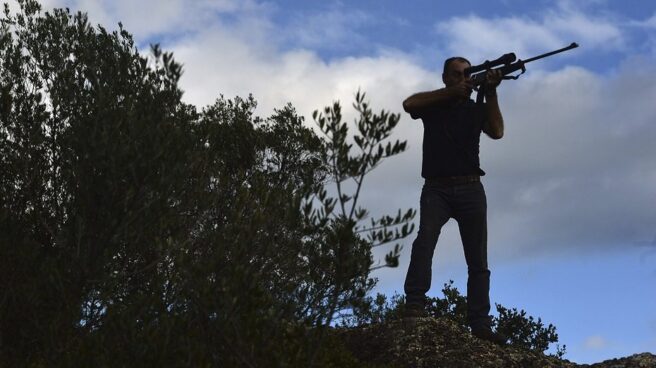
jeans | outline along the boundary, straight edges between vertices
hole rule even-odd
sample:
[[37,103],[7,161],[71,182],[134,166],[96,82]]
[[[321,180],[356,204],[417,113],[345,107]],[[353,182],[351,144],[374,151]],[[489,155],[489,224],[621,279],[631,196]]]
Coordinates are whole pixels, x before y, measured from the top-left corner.
[[468,323],[473,328],[489,328],[491,321],[489,315],[490,307],[489,292],[490,274],[487,261],[487,205],[485,192],[482,183],[476,182],[457,185],[448,185],[427,181],[422,189],[420,204],[420,221],[418,234],[412,245],[411,258],[404,286],[407,304],[424,306],[426,301],[426,292],[430,289],[432,273],[432,259],[439,235],[444,224],[452,217],[457,221],[468,268],[467,303]]

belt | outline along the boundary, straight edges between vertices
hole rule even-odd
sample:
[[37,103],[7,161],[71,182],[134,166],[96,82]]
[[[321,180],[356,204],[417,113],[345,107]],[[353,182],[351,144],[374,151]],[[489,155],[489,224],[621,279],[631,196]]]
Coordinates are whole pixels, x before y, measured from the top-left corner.
[[471,183],[476,182],[480,182],[480,176],[476,175],[470,175],[466,176],[459,176],[445,177],[441,177],[426,179],[426,183],[429,184],[456,185]]

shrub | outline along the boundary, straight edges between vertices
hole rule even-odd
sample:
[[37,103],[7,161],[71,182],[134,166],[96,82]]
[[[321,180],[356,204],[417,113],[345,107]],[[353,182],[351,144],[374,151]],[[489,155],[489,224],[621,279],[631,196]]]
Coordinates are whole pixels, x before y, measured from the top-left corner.
[[[499,317],[493,317],[493,328],[509,337],[509,343],[514,346],[543,353],[548,350],[550,345],[558,342],[558,336],[556,332],[556,327],[551,324],[545,326],[540,318],[536,319],[523,310],[511,309],[506,308],[499,304],[495,304]],[[353,327],[361,325],[376,323],[384,323],[401,317],[405,303],[404,295],[394,294],[389,300],[386,295],[378,293],[375,297],[367,297],[362,307],[354,311],[352,316],[342,325],[346,327]],[[469,329],[467,322],[467,303],[466,296],[461,294],[453,285],[452,280],[444,284],[442,291],[443,297],[428,297],[426,309],[429,315],[435,318],[449,318],[465,329]],[[566,346],[556,345],[556,351],[553,355],[559,358],[564,357]]]

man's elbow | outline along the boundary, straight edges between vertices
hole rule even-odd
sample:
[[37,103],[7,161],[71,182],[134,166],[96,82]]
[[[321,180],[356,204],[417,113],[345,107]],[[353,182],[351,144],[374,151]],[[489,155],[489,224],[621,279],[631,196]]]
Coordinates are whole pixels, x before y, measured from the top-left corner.
[[483,130],[486,134],[488,136],[492,139],[497,140],[502,138],[504,134],[503,129],[493,129],[489,127],[485,127],[487,128]]
[[488,122],[484,123],[483,131],[491,138],[495,140],[501,139],[504,135],[504,123],[502,118],[496,118],[492,117]]
[[503,129],[498,129],[492,131],[488,134],[492,139],[497,140],[501,139],[504,135]]
[[406,98],[403,102],[402,104],[404,111],[408,113],[413,113],[411,112],[412,108],[412,105],[410,101],[409,102],[410,98]]

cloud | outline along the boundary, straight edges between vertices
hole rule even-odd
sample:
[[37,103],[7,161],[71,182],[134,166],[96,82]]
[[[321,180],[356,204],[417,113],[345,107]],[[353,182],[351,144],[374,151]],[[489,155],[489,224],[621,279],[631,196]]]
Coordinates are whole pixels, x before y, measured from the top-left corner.
[[584,343],[584,347],[587,349],[592,350],[598,350],[606,348],[609,344],[609,342],[603,337],[598,335],[594,335],[587,338]]
[[519,55],[524,55],[533,52],[535,48],[546,49],[552,49],[564,44],[558,36],[546,29],[543,25],[530,20],[515,17],[498,19],[486,19],[473,14],[465,17],[456,17],[436,24],[436,32],[448,41],[446,47],[449,55],[461,54],[466,55],[473,60],[482,60],[492,55],[500,54],[508,50],[514,50]]
[[341,58],[330,61],[323,60],[313,50],[301,47],[283,50],[282,46],[266,29],[270,24],[265,20],[253,19],[247,26],[249,33],[238,24],[216,25],[199,34],[169,45],[178,60],[184,63],[185,72],[182,79],[182,86],[186,91],[184,100],[200,105],[210,104],[220,93],[230,97],[237,95],[244,96],[252,92],[260,103],[259,113],[269,115],[274,108],[292,102],[307,117],[315,109],[320,109],[336,100],[341,100],[346,120],[353,118],[353,112],[350,106],[355,93],[359,88],[367,92],[375,107],[389,109],[398,112],[401,107],[402,96],[410,94],[419,85],[425,89],[434,87],[439,79],[438,75],[416,66],[406,54],[389,52],[378,56]]
[[[656,87],[644,84],[633,88],[626,80],[632,73],[626,68],[616,77],[602,77],[578,68],[568,68],[552,73],[535,73],[511,85],[502,86],[501,102],[507,124],[505,142],[485,144],[482,148],[491,176],[491,191],[497,192],[490,205],[491,212],[501,212],[502,218],[491,223],[509,232],[493,240],[533,249],[548,246],[554,251],[571,247],[606,247],[652,238],[656,217],[648,203],[656,203],[656,151],[650,137],[656,136],[656,127],[652,123],[656,117],[652,102],[656,96]],[[521,234],[509,223],[500,223],[510,219],[519,220]],[[653,66],[640,65],[654,72]],[[650,76],[651,84],[656,78]]]
[[[506,136],[500,142],[481,137],[482,166],[489,173],[484,179],[488,194],[491,256],[526,256],[547,250],[552,253],[595,247],[614,247],[633,242],[652,239],[656,216],[649,203],[656,203],[656,147],[650,139],[656,135],[656,111],[653,106],[656,95],[656,69],[650,59],[627,59],[612,76],[598,75],[582,67],[568,67],[552,72],[531,70],[519,80],[504,82],[500,88],[501,107],[506,121]],[[259,102],[258,115],[267,116],[275,109],[291,101],[304,117],[338,99],[342,102],[345,120],[352,121],[354,113],[350,105],[358,87],[367,92],[374,108],[402,112],[401,101],[411,93],[440,87],[438,74],[418,66],[411,56],[397,50],[364,57],[346,57],[325,61],[310,47],[283,45],[266,13],[251,14],[247,20],[217,23],[169,45],[184,66],[182,81],[186,101],[202,106],[211,103],[220,93],[229,98],[253,93]],[[385,163],[366,179],[362,202],[375,215],[412,207],[417,208],[421,182],[420,176],[422,124],[403,113],[395,138],[409,141],[408,152]],[[459,235],[454,223],[449,223],[441,236],[440,254],[450,259],[461,256]],[[555,45],[561,41],[535,23],[532,33]],[[412,238],[405,245],[407,262]],[[388,249],[380,248],[376,259]],[[519,19],[516,26],[518,31],[523,23]],[[479,47],[480,54],[488,52]]]
[[309,48],[315,50],[328,48],[334,50],[352,49],[359,45],[365,44],[366,40],[364,36],[354,30],[376,22],[375,17],[370,14],[360,10],[346,10],[343,5],[339,4],[332,5],[330,10],[308,14],[296,13],[289,25],[286,27],[290,41],[294,43],[297,47]]
[[625,38],[619,24],[614,20],[587,14],[575,8],[569,2],[560,2],[556,8],[544,11],[542,17],[538,19],[517,16],[490,18],[485,18],[477,15],[459,16],[435,23],[435,31],[446,40],[445,45],[446,53],[450,55],[460,54],[467,55],[473,60],[487,60],[493,55],[500,55],[512,50],[519,56],[531,56],[568,45],[574,40],[585,45],[587,49],[615,50],[623,48]]
[[640,21],[632,22],[632,25],[634,25],[647,28],[652,29],[656,28],[656,13],[649,18],[643,21]]
[[650,52],[652,56],[656,56],[656,34],[653,32],[656,28],[656,12],[652,16],[644,20],[633,20],[628,23],[628,26],[635,29],[646,31],[646,38],[643,43],[645,48]]
[[101,24],[110,29],[115,28],[119,21],[139,40],[144,41],[156,36],[175,35],[179,36],[189,32],[194,33],[202,30],[206,27],[221,20],[221,16],[238,14],[242,18],[269,12],[271,7],[265,3],[260,4],[252,0],[196,0],[192,1],[178,0],[142,0],[138,1],[126,0],[47,0],[42,3],[45,10],[55,7],[65,7],[82,10],[88,14],[93,24]]

